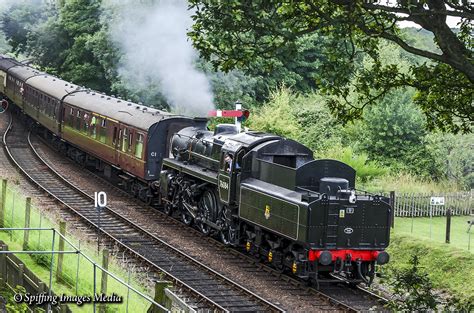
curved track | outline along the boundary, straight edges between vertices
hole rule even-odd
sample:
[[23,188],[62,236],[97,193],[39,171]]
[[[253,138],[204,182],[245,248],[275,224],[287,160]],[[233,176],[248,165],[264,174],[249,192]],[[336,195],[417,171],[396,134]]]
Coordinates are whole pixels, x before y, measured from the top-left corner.
[[100,213],[94,208],[94,199],[72,184],[48,166],[36,153],[31,144],[30,137],[20,123],[15,123],[15,128],[10,126],[3,139],[7,153],[15,165],[34,183],[95,228],[100,227],[99,231],[126,251],[147,263],[156,270],[164,274],[166,278],[199,299],[200,304],[198,309],[205,310],[234,311],[284,311],[283,309],[257,295],[168,244],[108,207],[104,208]]

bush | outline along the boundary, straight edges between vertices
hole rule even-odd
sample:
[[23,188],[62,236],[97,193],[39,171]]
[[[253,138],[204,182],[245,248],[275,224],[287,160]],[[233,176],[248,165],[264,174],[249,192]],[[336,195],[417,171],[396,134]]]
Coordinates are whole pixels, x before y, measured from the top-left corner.
[[253,112],[249,120],[249,125],[252,129],[259,130],[275,134],[298,141],[310,148],[317,155],[324,155],[327,150],[340,145],[341,141],[341,137],[342,127],[332,115],[329,110],[325,105],[324,98],[314,93],[303,95],[294,92],[288,88],[284,86],[270,93],[270,100],[261,107]]
[[249,120],[249,127],[254,130],[264,131],[270,133],[297,140],[299,136],[300,132],[299,124],[294,114],[294,110],[293,106],[297,96],[289,89],[283,86],[277,90],[270,93],[270,100],[259,109],[252,114]]
[[387,169],[383,167],[376,161],[370,161],[366,153],[355,154],[352,148],[348,147],[344,148],[341,147],[330,150],[324,155],[322,157],[326,158],[335,159],[345,163],[349,165],[355,169],[357,177],[360,182],[366,182],[374,178],[379,177],[387,173]]
[[401,270],[394,273],[393,277],[390,284],[393,288],[395,299],[390,300],[388,306],[395,311],[406,311],[411,312],[421,310],[435,310],[437,306],[438,302],[432,291],[433,287],[427,273],[419,270],[419,260],[416,254],[411,257],[410,263],[410,267]]
[[362,188],[370,192],[386,192],[393,191],[407,193],[430,193],[453,192],[457,191],[462,188],[455,183],[444,181],[435,181],[429,178],[423,178],[410,173],[409,172],[401,171],[396,172],[392,169],[387,174],[365,182]]
[[27,304],[23,302],[24,303],[17,303],[14,299],[14,294],[19,293],[26,294],[26,289],[22,286],[16,286],[13,291],[5,285],[1,285],[0,288],[0,294],[2,299],[0,299],[0,311],[2,312],[21,313],[25,313],[30,311]]

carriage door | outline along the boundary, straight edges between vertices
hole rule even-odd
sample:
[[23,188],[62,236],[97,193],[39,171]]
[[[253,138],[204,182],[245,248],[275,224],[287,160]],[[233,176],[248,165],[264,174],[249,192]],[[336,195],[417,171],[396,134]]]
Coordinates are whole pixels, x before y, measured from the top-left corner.
[[66,124],[67,118],[66,113],[66,109],[62,102],[63,101],[59,102],[59,116],[57,120],[58,120],[58,132],[60,136],[61,138],[62,136],[63,129],[65,122]]
[[119,160],[118,159],[119,151],[118,153],[120,141],[119,136],[119,124],[113,124],[113,130],[112,145],[114,149],[114,164],[118,164]]
[[218,178],[218,187],[220,200],[225,203],[228,204],[230,200],[232,184],[232,174],[234,166],[233,160],[234,156],[231,152],[222,152]]

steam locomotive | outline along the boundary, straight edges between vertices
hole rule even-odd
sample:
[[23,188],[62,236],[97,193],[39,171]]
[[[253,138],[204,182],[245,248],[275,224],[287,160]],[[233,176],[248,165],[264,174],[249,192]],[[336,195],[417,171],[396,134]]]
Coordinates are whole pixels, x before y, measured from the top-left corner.
[[291,272],[302,279],[317,280],[334,273],[353,283],[365,282],[369,284],[374,279],[375,265],[388,263],[390,257],[385,250],[389,243],[391,209],[387,198],[357,191],[355,187],[355,170],[342,162],[326,159],[315,160],[311,150],[296,141],[257,131],[241,131],[236,125],[220,124],[212,132],[206,128],[207,119],[181,116],[150,108],[84,88],[39,71],[2,55],[0,59],[0,92],[5,100],[11,102],[34,123],[40,126],[40,131],[60,151],[87,167],[94,169],[138,198],[161,208],[165,213],[179,218],[187,225],[193,224],[204,234],[218,236],[226,244],[237,246],[278,269]]

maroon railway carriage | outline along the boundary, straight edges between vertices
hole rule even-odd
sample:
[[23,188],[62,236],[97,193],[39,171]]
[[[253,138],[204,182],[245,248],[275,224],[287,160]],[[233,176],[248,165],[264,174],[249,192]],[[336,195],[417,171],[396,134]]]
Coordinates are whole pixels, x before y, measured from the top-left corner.
[[185,127],[203,125],[207,120],[181,116],[158,110],[96,92],[73,84],[53,76],[38,71],[9,58],[0,57],[0,76],[4,77],[1,91],[30,117],[44,127],[58,147],[81,164],[94,166],[109,178],[116,179],[126,188],[147,201],[153,197],[151,182],[158,180],[163,158],[170,156],[169,143],[172,135]]

